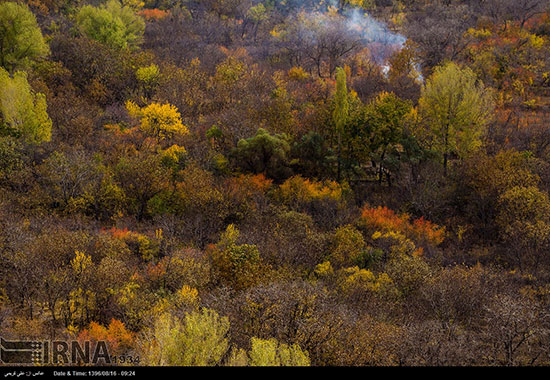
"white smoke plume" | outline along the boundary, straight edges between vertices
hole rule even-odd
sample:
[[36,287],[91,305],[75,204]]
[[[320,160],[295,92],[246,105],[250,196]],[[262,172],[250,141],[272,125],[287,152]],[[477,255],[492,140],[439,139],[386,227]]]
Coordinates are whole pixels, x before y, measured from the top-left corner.
[[[352,38],[356,38],[359,42],[369,50],[371,60],[380,66],[383,74],[387,76],[390,68],[388,60],[392,54],[402,49],[407,41],[406,37],[399,33],[391,30],[384,22],[377,20],[361,8],[352,7],[336,12],[338,8],[337,0],[329,0],[327,4],[322,1],[315,9],[302,9],[303,15],[301,18],[303,22],[310,25],[315,24],[327,29],[334,28],[336,23],[342,23],[344,27]],[[312,39],[311,30],[305,25],[301,32],[309,34]],[[422,80],[421,69],[417,64],[418,79]],[[342,26],[339,24],[336,28],[342,30]]]
[[388,26],[381,22],[376,20],[367,13],[357,8],[353,8],[342,12],[343,16],[347,18],[348,29],[357,31],[367,43],[380,43],[380,44],[396,46],[400,48],[405,44],[406,38],[400,34],[391,31]]
[[358,8],[351,8],[336,12],[337,7],[327,6],[314,9],[302,9],[298,14],[297,18],[300,24],[298,32],[309,39],[314,40],[325,33],[346,33],[350,39],[356,40],[359,44],[368,48],[371,52],[371,57],[378,65],[383,65],[392,53],[401,49],[407,40],[404,36],[398,33],[391,31],[386,24],[375,19],[363,10]]

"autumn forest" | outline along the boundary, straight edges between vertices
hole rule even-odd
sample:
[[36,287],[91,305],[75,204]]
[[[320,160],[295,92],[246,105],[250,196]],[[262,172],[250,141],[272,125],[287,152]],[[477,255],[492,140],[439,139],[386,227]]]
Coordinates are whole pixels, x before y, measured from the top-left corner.
[[114,364],[145,366],[549,366],[550,357],[550,0],[12,0],[0,2],[0,337],[8,340],[106,342]]

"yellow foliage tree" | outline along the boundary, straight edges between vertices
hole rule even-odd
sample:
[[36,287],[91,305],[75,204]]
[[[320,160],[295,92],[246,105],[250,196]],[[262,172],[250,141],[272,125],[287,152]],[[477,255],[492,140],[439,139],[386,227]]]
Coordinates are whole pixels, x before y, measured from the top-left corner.
[[349,186],[346,184],[340,184],[336,182],[327,180],[328,181],[318,182],[309,180],[298,175],[290,178],[285,181],[274,194],[276,200],[286,205],[295,206],[318,200],[327,200],[342,201],[349,190]]
[[149,365],[203,366],[212,366],[217,365],[228,350],[228,341],[229,321],[227,317],[221,317],[214,311],[207,308],[187,314],[182,320],[175,318],[167,313],[160,315],[156,320],[154,326],[150,332],[151,336],[148,336],[140,342],[141,350],[144,355],[145,362]]
[[140,129],[146,134],[159,140],[170,139],[177,135],[185,135],[189,133],[189,129],[182,123],[181,116],[176,106],[168,104],[151,103],[150,105],[141,108],[131,101],[127,101],[126,106],[128,111],[131,116],[140,120]]
[[354,227],[350,225],[342,226],[337,228],[334,234],[330,256],[330,260],[336,267],[354,264],[358,259],[366,247],[364,239],[361,233]]

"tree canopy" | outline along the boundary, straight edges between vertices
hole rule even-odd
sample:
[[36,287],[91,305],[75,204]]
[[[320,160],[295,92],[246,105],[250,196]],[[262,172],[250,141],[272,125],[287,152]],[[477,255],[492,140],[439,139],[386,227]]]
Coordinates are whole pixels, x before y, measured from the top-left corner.
[[494,103],[491,92],[478,80],[474,72],[469,68],[460,68],[456,63],[450,62],[436,68],[431,76],[423,87],[419,104],[420,111],[424,119],[425,128],[422,132],[421,138],[433,149],[443,155],[443,164],[446,170],[449,156],[453,154],[463,158],[480,147],[487,125],[493,116]]
[[130,6],[121,4],[119,0],[110,0],[98,7],[87,5],[83,6],[78,12],[76,19],[78,30],[83,34],[90,38],[98,41],[114,48],[123,49],[133,49],[137,47],[141,41],[145,28],[145,24],[142,18],[136,14],[134,9]]
[[20,4],[15,2],[5,1],[0,4],[0,66],[12,73],[16,70],[28,68],[33,61],[48,55],[50,50],[43,36],[35,16],[26,5]]
[[19,138],[28,143],[35,144],[51,140],[52,121],[48,115],[45,95],[40,93],[35,93],[30,86],[27,80],[27,73],[18,71],[12,76],[0,67],[0,130],[4,135],[8,135]]

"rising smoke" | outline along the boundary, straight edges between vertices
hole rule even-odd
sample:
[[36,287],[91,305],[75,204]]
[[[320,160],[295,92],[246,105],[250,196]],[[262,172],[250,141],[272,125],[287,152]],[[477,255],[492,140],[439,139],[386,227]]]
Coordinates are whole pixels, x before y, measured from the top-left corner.
[[[361,8],[351,7],[346,8],[337,12],[338,7],[337,0],[329,0],[327,4],[322,0],[316,10],[305,11],[307,15],[304,19],[314,22],[324,27],[329,28],[331,23],[342,23],[350,37],[356,39],[363,46],[367,47],[370,53],[370,59],[381,67],[382,73],[387,76],[390,68],[388,61],[391,55],[403,48],[407,40],[407,38],[401,34],[391,30],[385,23],[377,20]],[[423,80],[420,66],[415,64],[416,74],[419,80]]]
[[389,29],[387,25],[375,19],[362,9],[352,7],[343,9],[338,11],[334,0],[328,3],[322,2],[315,7],[303,7],[296,17],[298,23],[297,32],[313,44],[330,34],[334,35],[338,34],[347,36],[347,42],[352,41],[358,46],[366,47],[370,53],[370,59],[382,66],[386,64],[388,58],[396,51],[402,49],[407,39],[402,35]]

